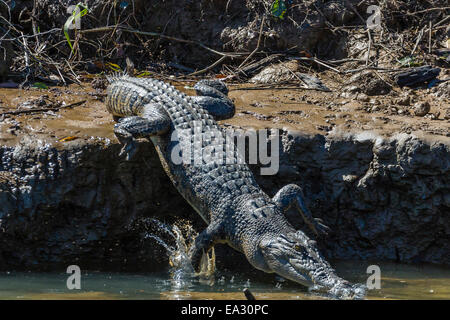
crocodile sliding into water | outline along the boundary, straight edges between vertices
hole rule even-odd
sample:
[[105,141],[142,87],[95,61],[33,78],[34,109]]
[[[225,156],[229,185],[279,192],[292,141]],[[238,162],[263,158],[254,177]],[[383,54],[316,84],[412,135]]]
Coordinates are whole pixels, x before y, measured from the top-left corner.
[[[194,97],[185,95],[170,85],[158,80],[135,78],[123,76],[111,78],[107,93],[106,108],[118,121],[114,129],[116,136],[123,145],[122,153],[129,159],[136,151],[135,138],[149,138],[153,142],[165,170],[179,192],[200,215],[209,226],[197,236],[192,255],[192,261],[196,264],[203,252],[207,251],[217,243],[225,243],[244,254],[250,263],[256,268],[265,272],[274,273],[303,285],[325,290],[335,298],[363,298],[366,290],[360,285],[352,284],[338,276],[335,271],[319,252],[314,241],[308,238],[302,231],[294,229],[283,214],[292,206],[296,207],[309,227],[317,234],[327,231],[327,227],[323,225],[319,219],[314,219],[304,204],[302,189],[294,184],[284,186],[272,199],[261,190],[248,166],[240,161],[242,155],[234,148],[223,153],[226,159],[218,158],[198,166],[194,158],[204,150],[213,148],[217,150],[225,147],[219,144],[220,139],[204,138],[200,140],[200,152],[191,152],[191,146],[172,139],[175,133],[186,132],[205,136],[210,132],[217,132],[225,138],[226,132],[218,126],[216,120],[229,118],[234,115],[234,104],[227,98],[228,89],[221,81],[203,80],[194,86],[199,96]],[[192,159],[190,163],[173,161],[173,154],[189,154]]]

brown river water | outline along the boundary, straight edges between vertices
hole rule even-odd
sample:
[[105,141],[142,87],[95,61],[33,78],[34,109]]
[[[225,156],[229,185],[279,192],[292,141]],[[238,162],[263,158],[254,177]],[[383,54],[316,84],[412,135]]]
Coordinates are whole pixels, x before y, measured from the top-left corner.
[[[292,282],[280,282],[271,274],[262,279],[251,274],[223,272],[216,271],[214,283],[204,283],[194,280],[185,280],[175,281],[166,273],[138,274],[90,272],[82,272],[80,290],[69,290],[66,286],[66,282],[69,275],[64,273],[26,273],[4,272],[0,273],[0,299],[26,300],[31,299],[41,300],[68,299],[106,300],[127,299],[174,299],[178,300],[193,299],[207,299],[244,300],[243,288],[248,287],[257,299],[284,300],[296,300],[327,299],[320,295],[307,292],[305,288]],[[368,291],[367,299],[450,299],[450,269],[431,265],[415,266],[411,265],[388,263],[381,263],[381,288]],[[334,262],[339,274],[352,281],[363,283],[368,276],[365,272],[369,262],[354,261]]]

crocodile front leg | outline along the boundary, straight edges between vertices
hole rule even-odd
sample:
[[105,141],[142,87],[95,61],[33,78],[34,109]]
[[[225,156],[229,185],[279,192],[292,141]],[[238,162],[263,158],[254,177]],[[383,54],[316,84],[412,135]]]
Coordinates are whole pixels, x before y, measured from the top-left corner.
[[198,272],[200,268],[200,264],[201,258],[203,253],[207,253],[220,239],[221,233],[221,228],[219,223],[214,223],[216,224],[211,224],[196,237],[191,253],[191,263],[195,270]]
[[160,106],[153,104],[144,105],[144,110],[142,117],[138,116],[131,116],[119,119],[119,122],[114,127],[114,132],[119,141],[123,146],[119,155],[120,156],[126,153],[126,160],[130,160],[136,152],[136,146],[135,139],[139,138],[148,137],[152,135],[158,135],[166,133],[169,130],[171,122],[169,117],[166,113]]
[[235,113],[235,107],[232,101],[227,97],[228,91],[226,85],[222,81],[218,80],[205,80],[198,81],[194,87],[196,91],[198,96],[191,96],[191,98],[197,102],[200,106],[213,116],[215,120],[221,120],[228,119],[233,117]]
[[321,219],[313,217],[311,213],[304,203],[304,197],[302,189],[297,185],[293,184],[289,184],[279,190],[276,195],[272,199],[279,208],[284,212],[285,212],[293,206],[298,210],[302,217],[305,222],[316,235],[319,235],[319,233],[327,234],[331,230],[327,226],[323,224]]

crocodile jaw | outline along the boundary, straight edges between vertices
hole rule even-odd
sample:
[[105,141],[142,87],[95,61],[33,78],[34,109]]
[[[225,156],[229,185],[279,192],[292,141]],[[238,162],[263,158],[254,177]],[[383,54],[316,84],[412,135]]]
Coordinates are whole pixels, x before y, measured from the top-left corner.
[[264,237],[260,243],[260,248],[265,264],[270,270],[285,278],[319,291],[326,291],[332,298],[347,299],[360,299],[364,297],[365,291],[362,286],[352,284],[345,280],[337,276],[335,271],[326,260],[322,257],[317,249],[315,241],[310,240],[303,232],[298,231],[283,235]]

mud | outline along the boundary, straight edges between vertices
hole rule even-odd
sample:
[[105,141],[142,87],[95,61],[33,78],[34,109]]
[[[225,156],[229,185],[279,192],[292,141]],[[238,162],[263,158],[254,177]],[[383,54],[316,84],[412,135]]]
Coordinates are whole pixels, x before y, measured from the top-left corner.
[[[417,263],[428,262],[449,265],[450,149],[449,121],[444,119],[445,112],[449,107],[448,100],[434,98],[433,93],[425,91],[407,91],[410,101],[407,107],[402,99],[403,91],[394,91],[390,95],[367,99],[342,97],[336,92],[323,92],[289,89],[253,90],[253,84],[231,85],[230,95],[237,107],[236,117],[220,122],[226,126],[236,128],[279,128],[281,135],[280,170],[276,176],[260,176],[257,164],[251,167],[263,189],[271,196],[285,184],[296,183],[304,187],[308,204],[315,216],[323,219],[333,230],[329,237],[318,240],[323,251],[329,258],[386,260]],[[142,239],[146,231],[145,218],[154,217],[169,223],[181,220],[190,221],[199,232],[204,228],[203,222],[175,190],[163,171],[151,143],[141,142],[138,156],[129,163],[118,157],[120,147],[112,132],[114,122],[105,110],[102,91],[87,85],[33,90],[0,89],[0,112],[57,106],[87,100],[83,105],[53,111],[4,116],[0,124],[0,269],[58,270],[75,263],[86,269],[115,270],[160,270],[167,266],[166,254],[154,242]],[[250,267],[243,257],[223,245],[217,249],[217,265],[223,268]],[[414,116],[412,106],[418,101],[428,101],[435,118]],[[335,89],[343,85],[325,74],[320,77],[331,88]],[[297,227],[307,230],[298,216],[292,213],[288,217]],[[195,92],[186,88],[194,83],[173,83],[191,95]],[[405,114],[397,113],[404,108]]]

